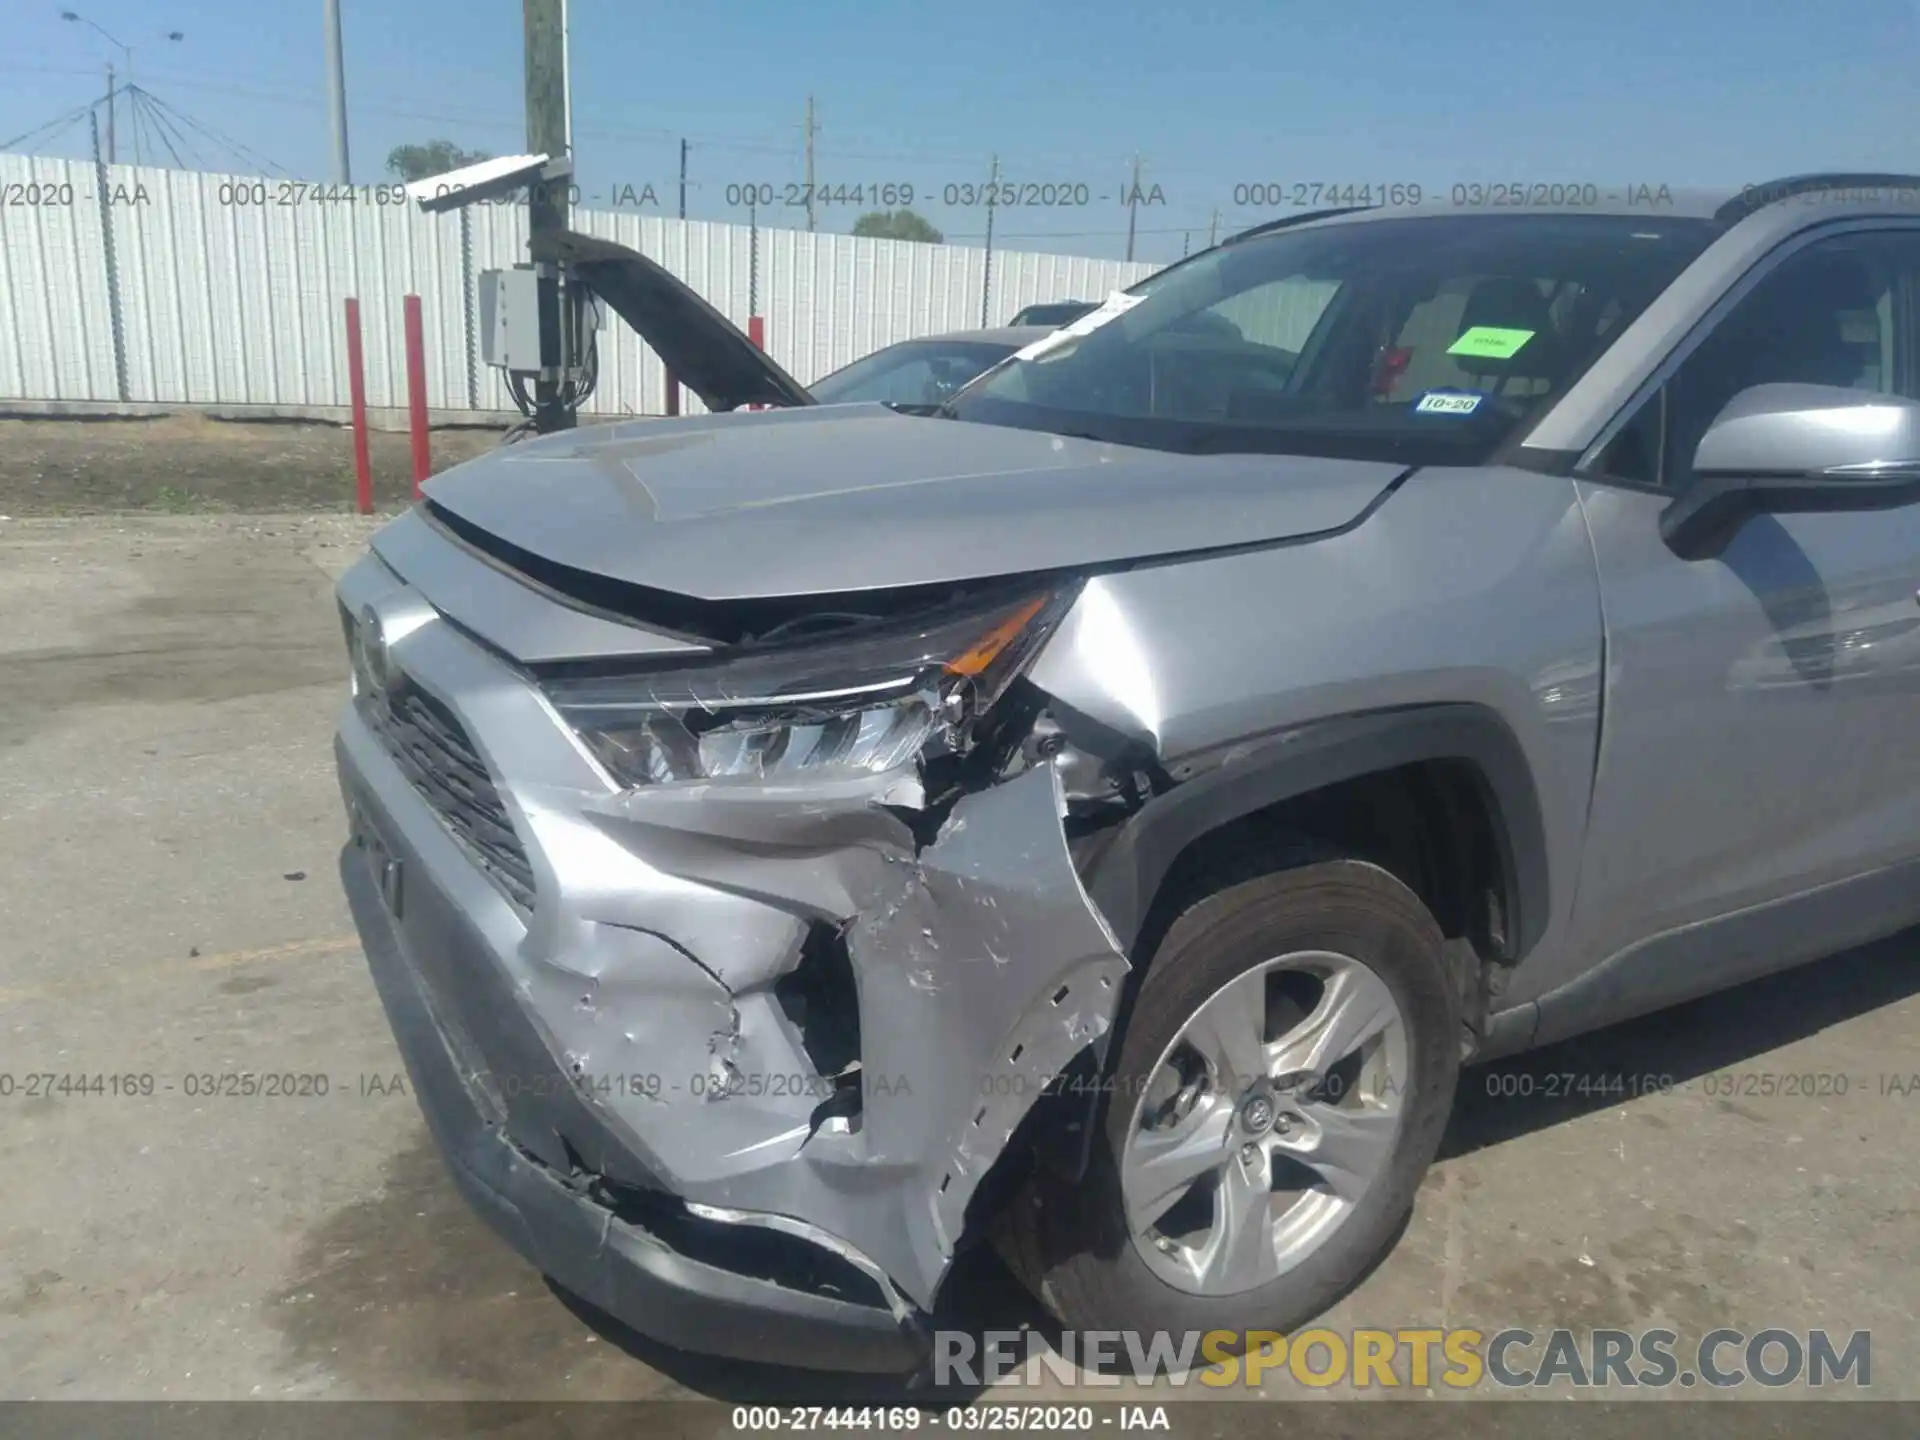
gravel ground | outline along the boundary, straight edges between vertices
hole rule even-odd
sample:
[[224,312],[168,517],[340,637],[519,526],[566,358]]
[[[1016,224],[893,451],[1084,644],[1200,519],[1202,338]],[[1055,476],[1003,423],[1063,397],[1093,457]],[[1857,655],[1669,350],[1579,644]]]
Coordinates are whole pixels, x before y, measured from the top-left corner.
[[[228,512],[351,511],[355,493],[352,431],[347,427],[313,423],[228,422],[188,414],[151,419],[0,419],[0,515],[20,517],[139,511],[186,514]],[[369,444],[376,506],[389,509],[407,503],[412,477],[410,437],[404,432],[372,431]],[[494,447],[503,432],[486,428],[436,430],[431,436],[431,458],[436,472]]]

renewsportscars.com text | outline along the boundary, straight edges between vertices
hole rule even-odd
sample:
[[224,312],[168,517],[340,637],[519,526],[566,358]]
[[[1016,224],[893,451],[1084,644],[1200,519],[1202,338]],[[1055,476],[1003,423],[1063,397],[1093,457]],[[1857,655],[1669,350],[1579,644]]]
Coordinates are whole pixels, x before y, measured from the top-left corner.
[[1062,1332],[1056,1349],[1034,1331],[935,1332],[932,1365],[935,1384],[1111,1386],[1127,1381],[1220,1387],[1289,1383],[1313,1388],[1422,1389],[1432,1386],[1526,1388],[1566,1384],[1577,1388],[1854,1386],[1871,1386],[1871,1333],[1769,1328],[1751,1332],[1720,1328],[1689,1342],[1672,1330],[1472,1329],[1310,1329],[1290,1337],[1267,1331],[1152,1332],[1124,1331]]

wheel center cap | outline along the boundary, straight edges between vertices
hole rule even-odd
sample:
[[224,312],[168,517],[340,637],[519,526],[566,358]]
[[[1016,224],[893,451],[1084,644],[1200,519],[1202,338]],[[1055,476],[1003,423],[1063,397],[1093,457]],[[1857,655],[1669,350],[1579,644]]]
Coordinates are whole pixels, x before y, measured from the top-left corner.
[[1240,1120],[1243,1128],[1250,1134],[1263,1133],[1271,1127],[1276,1117],[1276,1108],[1271,1098],[1261,1092],[1248,1097],[1241,1107]]

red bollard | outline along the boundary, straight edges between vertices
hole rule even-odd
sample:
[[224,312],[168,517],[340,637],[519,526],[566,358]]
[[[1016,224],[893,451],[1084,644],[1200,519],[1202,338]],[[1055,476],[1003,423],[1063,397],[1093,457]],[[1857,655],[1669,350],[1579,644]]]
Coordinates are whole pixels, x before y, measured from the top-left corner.
[[[748,326],[748,334],[752,343],[764,352],[766,348],[765,339],[765,322],[763,316],[754,315],[749,317]],[[751,404],[742,408],[759,411],[770,407],[762,404]]]
[[427,417],[426,379],[422,314],[420,297],[414,293],[404,296],[404,320],[408,381],[412,458],[412,496],[416,500],[420,499],[422,483],[431,475],[430,448]]
[[363,349],[358,300],[348,297],[344,303],[356,479],[356,508],[360,514],[371,514],[373,509],[370,455],[366,408]]

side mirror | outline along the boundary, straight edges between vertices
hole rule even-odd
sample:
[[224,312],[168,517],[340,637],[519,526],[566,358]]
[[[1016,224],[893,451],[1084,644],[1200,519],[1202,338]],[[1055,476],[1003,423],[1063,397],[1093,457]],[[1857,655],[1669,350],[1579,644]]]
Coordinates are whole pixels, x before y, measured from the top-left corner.
[[1823,385],[1767,384],[1740,391],[1724,408],[1699,443],[1693,461],[1695,484],[1660,514],[1661,535],[1668,547],[1685,560],[1719,555],[1745,521],[1758,514],[1885,510],[1920,501],[1920,402]]

